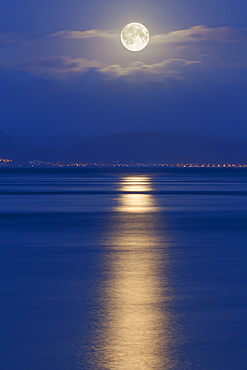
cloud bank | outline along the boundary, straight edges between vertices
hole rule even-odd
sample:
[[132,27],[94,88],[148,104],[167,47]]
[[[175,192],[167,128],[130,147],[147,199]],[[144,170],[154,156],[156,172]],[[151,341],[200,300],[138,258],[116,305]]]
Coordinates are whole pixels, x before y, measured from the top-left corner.
[[[210,28],[203,25],[197,25],[187,29],[179,30],[171,32],[164,34],[160,34],[151,36],[151,43],[157,44],[180,43],[193,42],[197,42],[209,40],[213,40],[218,42],[229,43],[247,43],[247,28],[243,28],[237,29],[230,27],[220,27]],[[70,39],[104,38],[111,38],[118,37],[118,35],[112,32],[108,31],[103,31],[96,29],[91,30],[81,31],[71,31],[65,30],[54,33],[48,36],[55,37],[60,37]]]
[[[159,48],[161,51],[159,61],[155,62],[154,58],[150,59],[152,63],[137,61],[122,64],[115,56],[116,63],[111,63],[111,59],[103,63],[100,53],[94,57],[88,58],[87,51],[78,53],[79,57],[75,57],[69,48],[64,46],[64,55],[57,55],[55,38],[70,39],[93,39],[98,38],[110,40],[119,35],[109,31],[102,31],[97,29],[82,31],[59,31],[50,35],[46,35],[41,39],[32,40],[30,44],[35,46],[34,52],[30,53],[31,57],[25,59],[16,57],[16,53],[7,48],[8,44],[12,44],[18,40],[17,35],[9,34],[0,34],[0,43],[7,46],[3,54],[8,55],[9,51],[9,58],[2,59],[0,66],[3,71],[7,70],[24,71],[43,78],[63,79],[73,77],[84,74],[90,70],[94,70],[107,79],[123,79],[127,81],[154,81],[158,82],[171,81],[182,81],[192,78],[199,70],[205,75],[213,70],[216,77],[219,69],[227,68],[246,69],[247,64],[243,60],[235,58],[234,61],[222,61],[218,55],[203,56],[203,48],[197,44],[191,55],[187,45],[176,45],[195,42],[200,43],[208,40],[227,44],[228,55],[232,55],[229,44],[234,43],[247,43],[247,29],[236,29],[229,27],[223,27],[209,28],[202,25],[191,27],[187,29],[151,36],[150,49],[150,56],[152,53],[152,45],[174,44],[175,47],[165,59],[163,50],[169,48]],[[31,48],[26,39],[22,39],[23,45],[19,40],[18,45],[18,50],[21,56],[27,54],[23,51]],[[55,55],[45,55],[47,51],[52,49],[48,42],[53,38],[52,47]],[[70,55],[66,55],[66,50],[69,50]],[[25,44],[26,49],[21,47]],[[42,43],[42,53],[40,47]]]
[[176,43],[197,42],[209,40],[226,43],[247,43],[247,28],[241,29],[236,29],[229,27],[224,27],[208,28],[202,25],[197,25],[199,26],[194,26],[187,29],[175,31],[165,34],[155,35],[151,37],[151,42],[158,44]]
[[117,34],[114,34],[109,31],[103,31],[96,29],[92,29],[94,30],[78,31],[69,31],[65,30],[63,31],[59,31],[55,33],[48,35],[51,37],[60,37],[68,39],[79,39],[98,38],[112,38],[117,37]]
[[247,70],[247,63],[240,63],[226,62],[209,55],[204,55],[198,60],[188,60],[180,58],[170,58],[157,63],[149,64],[138,61],[133,62],[125,66],[119,64],[109,65],[105,65],[95,60],[89,60],[85,58],[75,58],[67,56],[61,56],[55,57],[51,56],[34,60],[29,59],[16,63],[9,64],[4,63],[0,63],[0,68],[4,71],[8,70],[17,71],[23,71],[35,76],[47,79],[60,79],[75,78],[86,73],[91,70],[96,72],[108,80],[114,80],[119,79],[131,82],[145,83],[150,81],[162,83],[177,83],[196,78],[197,79],[207,75],[207,71],[215,71],[215,76],[219,76],[219,71],[229,68],[240,70],[242,69]]
[[86,72],[90,69],[100,69],[102,66],[102,64],[98,62],[93,60],[89,60],[85,58],[74,58],[66,56],[60,56],[56,57],[51,56],[38,59],[27,59],[17,63],[1,63],[0,67],[5,70],[22,71],[30,73],[30,74],[45,78],[49,78],[62,79],[78,74],[82,74]]
[[156,82],[167,80],[182,80],[182,70],[184,70],[189,66],[199,64],[202,62],[198,61],[190,61],[182,59],[176,59],[172,58],[158,63],[152,64],[146,64],[142,62],[136,62],[130,63],[130,65],[126,67],[122,67],[121,65],[110,65],[106,67],[101,68],[99,71],[107,76],[111,78],[123,78],[130,81],[136,80],[143,81],[158,81]]
[[15,70],[24,71],[36,76],[45,78],[64,79],[84,74],[90,70],[94,70],[109,79],[123,79],[129,81],[154,81],[161,82],[167,80],[181,80],[186,73],[189,67],[193,67],[202,63],[201,61],[192,61],[172,58],[153,64],[147,64],[140,61],[133,62],[124,67],[119,64],[113,65],[104,65],[97,61],[84,58],[76,58],[65,56],[53,57],[52,56],[34,60],[28,59],[17,63],[7,64],[1,63],[1,67],[6,70]]

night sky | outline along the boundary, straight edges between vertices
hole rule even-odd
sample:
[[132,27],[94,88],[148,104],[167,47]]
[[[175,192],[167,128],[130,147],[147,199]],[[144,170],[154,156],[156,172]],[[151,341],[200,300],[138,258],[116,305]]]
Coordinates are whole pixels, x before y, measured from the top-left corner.
[[[185,133],[247,140],[247,0],[134,0],[80,0],[11,0],[3,0],[0,13],[0,129],[13,137],[65,134],[101,135],[119,133],[147,131]],[[142,23],[148,28],[151,36],[150,44],[143,51],[135,53],[126,50],[120,42],[120,32],[125,25],[134,21]]]

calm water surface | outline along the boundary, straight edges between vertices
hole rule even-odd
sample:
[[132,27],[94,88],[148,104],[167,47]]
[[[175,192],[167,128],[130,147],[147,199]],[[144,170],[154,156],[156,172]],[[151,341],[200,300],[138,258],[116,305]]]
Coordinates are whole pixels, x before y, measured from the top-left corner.
[[146,171],[107,171],[100,170],[68,171],[62,170],[1,170],[0,174],[1,300],[0,369],[5,370],[74,370],[194,370],[247,370],[247,362],[247,170],[214,170],[198,169]]

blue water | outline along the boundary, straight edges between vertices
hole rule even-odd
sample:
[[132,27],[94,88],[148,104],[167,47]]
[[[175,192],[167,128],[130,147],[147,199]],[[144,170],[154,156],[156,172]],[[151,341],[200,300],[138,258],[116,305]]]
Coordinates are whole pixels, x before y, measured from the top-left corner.
[[197,369],[204,370],[247,370],[247,362],[247,173],[246,169],[226,169],[106,170],[13,170],[0,170],[0,223],[1,299],[0,370],[7,370],[68,370],[138,370],[172,369],[177,370]]

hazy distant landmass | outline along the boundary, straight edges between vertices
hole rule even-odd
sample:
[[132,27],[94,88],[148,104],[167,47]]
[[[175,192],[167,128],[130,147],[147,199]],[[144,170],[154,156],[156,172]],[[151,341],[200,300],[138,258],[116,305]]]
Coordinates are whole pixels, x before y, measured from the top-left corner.
[[60,161],[64,163],[74,162],[83,163],[111,163],[115,161],[122,163],[128,163],[132,162],[141,163],[234,163],[247,164],[247,142],[227,139],[178,134],[168,133],[148,132],[117,134],[92,138],[81,135],[61,135],[39,138],[31,138],[23,139],[18,141],[14,140],[3,132],[0,132],[0,157],[8,157],[13,159],[13,164],[24,164],[31,160],[52,161]]
[[9,158],[13,160],[13,165],[17,165],[20,164],[25,165],[30,159],[35,158],[43,158],[43,160],[49,160],[52,158],[57,157],[58,154],[57,151],[41,146],[33,145],[32,142],[28,143],[28,142],[24,143],[20,141],[15,140],[5,133],[0,130],[0,158]]
[[95,138],[87,141],[64,153],[64,159],[68,159],[74,161],[98,162],[108,163],[112,161],[118,161],[124,163],[130,162],[157,163],[183,163],[187,162],[192,163],[198,162],[215,163],[247,163],[247,143],[239,141],[224,139],[167,133],[141,132],[143,133],[131,133],[112,135]]
[[66,135],[59,134],[57,135],[44,136],[36,137],[25,137],[18,140],[20,144],[28,145],[37,146],[45,148],[50,150],[63,151],[70,149],[74,147],[83,143],[84,142],[93,138],[92,136],[78,134],[78,135],[74,134],[70,134]]

